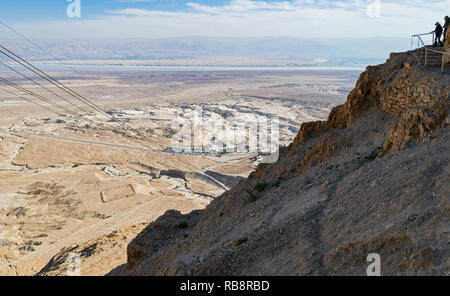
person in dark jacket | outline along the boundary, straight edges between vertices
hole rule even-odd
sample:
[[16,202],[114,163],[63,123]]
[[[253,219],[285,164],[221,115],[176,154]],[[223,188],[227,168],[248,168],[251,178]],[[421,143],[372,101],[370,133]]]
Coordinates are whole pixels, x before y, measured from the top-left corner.
[[443,46],[443,42],[441,40],[442,35],[443,31],[443,28],[439,22],[438,22],[434,25],[436,25],[436,28],[434,32],[435,34],[434,47],[436,47],[439,41],[441,47]]
[[445,44],[446,38],[447,31],[450,25],[450,17],[448,16],[445,17],[444,30],[444,37],[443,41]]

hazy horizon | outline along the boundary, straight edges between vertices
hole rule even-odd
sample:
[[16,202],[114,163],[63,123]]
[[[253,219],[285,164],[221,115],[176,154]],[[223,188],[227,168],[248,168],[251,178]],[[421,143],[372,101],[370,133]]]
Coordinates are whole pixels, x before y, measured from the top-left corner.
[[[327,39],[304,39],[288,37],[230,37],[226,38],[218,37],[192,36],[190,37],[164,38],[106,38],[60,39],[36,39],[32,40],[47,51],[43,52],[33,46],[25,40],[14,38],[4,39],[5,44],[21,55],[32,60],[51,60],[56,58],[66,60],[153,60],[166,59],[170,60],[183,59],[210,59],[219,58],[223,59],[274,60],[287,60],[319,63],[330,62],[336,63],[343,59],[353,62],[359,61],[383,60],[387,58],[390,52],[404,51],[409,50],[410,40],[406,38],[376,38],[354,39],[345,38]],[[387,42],[390,46],[384,46]]]
[[[8,1],[0,0],[0,34],[4,43],[27,58],[41,60],[50,56],[65,60],[110,59],[174,59],[225,58],[280,59],[311,62],[330,60],[334,63],[340,63],[339,59],[365,59],[369,63],[373,60],[386,59],[391,52],[410,50],[410,34],[431,32],[436,21],[441,21],[450,7],[450,0],[419,1],[415,0],[394,1],[390,0],[264,0],[219,0],[215,1],[199,0],[100,0],[96,1],[76,0]],[[9,26],[47,51],[47,56],[23,40],[17,40],[17,35],[6,27]]]

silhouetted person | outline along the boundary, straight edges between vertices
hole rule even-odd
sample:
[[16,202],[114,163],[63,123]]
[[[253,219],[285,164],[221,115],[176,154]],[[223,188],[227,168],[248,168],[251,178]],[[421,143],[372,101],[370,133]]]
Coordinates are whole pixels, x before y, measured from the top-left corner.
[[445,17],[444,32],[444,36],[443,40],[445,44],[446,39],[447,31],[450,25],[450,17],[448,16]]
[[440,46],[443,46],[443,44],[441,40],[441,37],[443,32],[443,28],[439,22],[438,22],[434,25],[436,25],[436,28],[434,32],[435,34],[434,47],[436,47],[439,40]]

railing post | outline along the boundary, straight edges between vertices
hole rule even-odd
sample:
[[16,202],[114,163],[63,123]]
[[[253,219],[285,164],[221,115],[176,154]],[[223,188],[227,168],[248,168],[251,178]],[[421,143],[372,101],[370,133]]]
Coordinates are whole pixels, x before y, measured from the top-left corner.
[[428,49],[425,48],[425,67],[427,67],[427,64],[428,60],[427,62],[428,56]]
[[420,65],[422,62],[423,57],[424,59],[424,48],[421,48],[420,53]]

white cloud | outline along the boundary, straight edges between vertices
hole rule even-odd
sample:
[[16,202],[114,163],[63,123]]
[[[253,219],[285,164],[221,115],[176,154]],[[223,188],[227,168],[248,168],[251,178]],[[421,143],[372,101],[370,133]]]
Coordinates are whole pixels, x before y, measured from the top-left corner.
[[197,11],[202,12],[216,14],[224,14],[236,12],[243,13],[247,13],[251,11],[263,10],[280,11],[290,11],[295,10],[298,6],[299,2],[288,2],[290,1],[274,2],[255,1],[247,0],[232,0],[230,3],[223,6],[212,6],[204,5],[192,2],[187,3],[187,6],[192,8]]
[[[435,22],[442,19],[450,7],[450,0],[436,0],[426,1],[412,0],[396,1],[381,0],[381,14],[379,18],[370,18],[366,12],[367,6],[378,0],[311,0],[277,1],[232,0],[223,6],[199,4],[194,0],[187,4],[187,10],[175,11],[148,10],[131,8],[111,11],[105,11],[106,15],[95,19],[85,19],[54,22],[39,22],[19,24],[15,27],[31,36],[48,37],[103,37],[107,38],[118,37],[148,37],[201,36],[231,36],[235,37],[250,36],[284,36],[308,38],[372,37],[381,36],[407,37],[414,33],[431,31]],[[134,1],[147,1],[145,0],[130,0]]]

